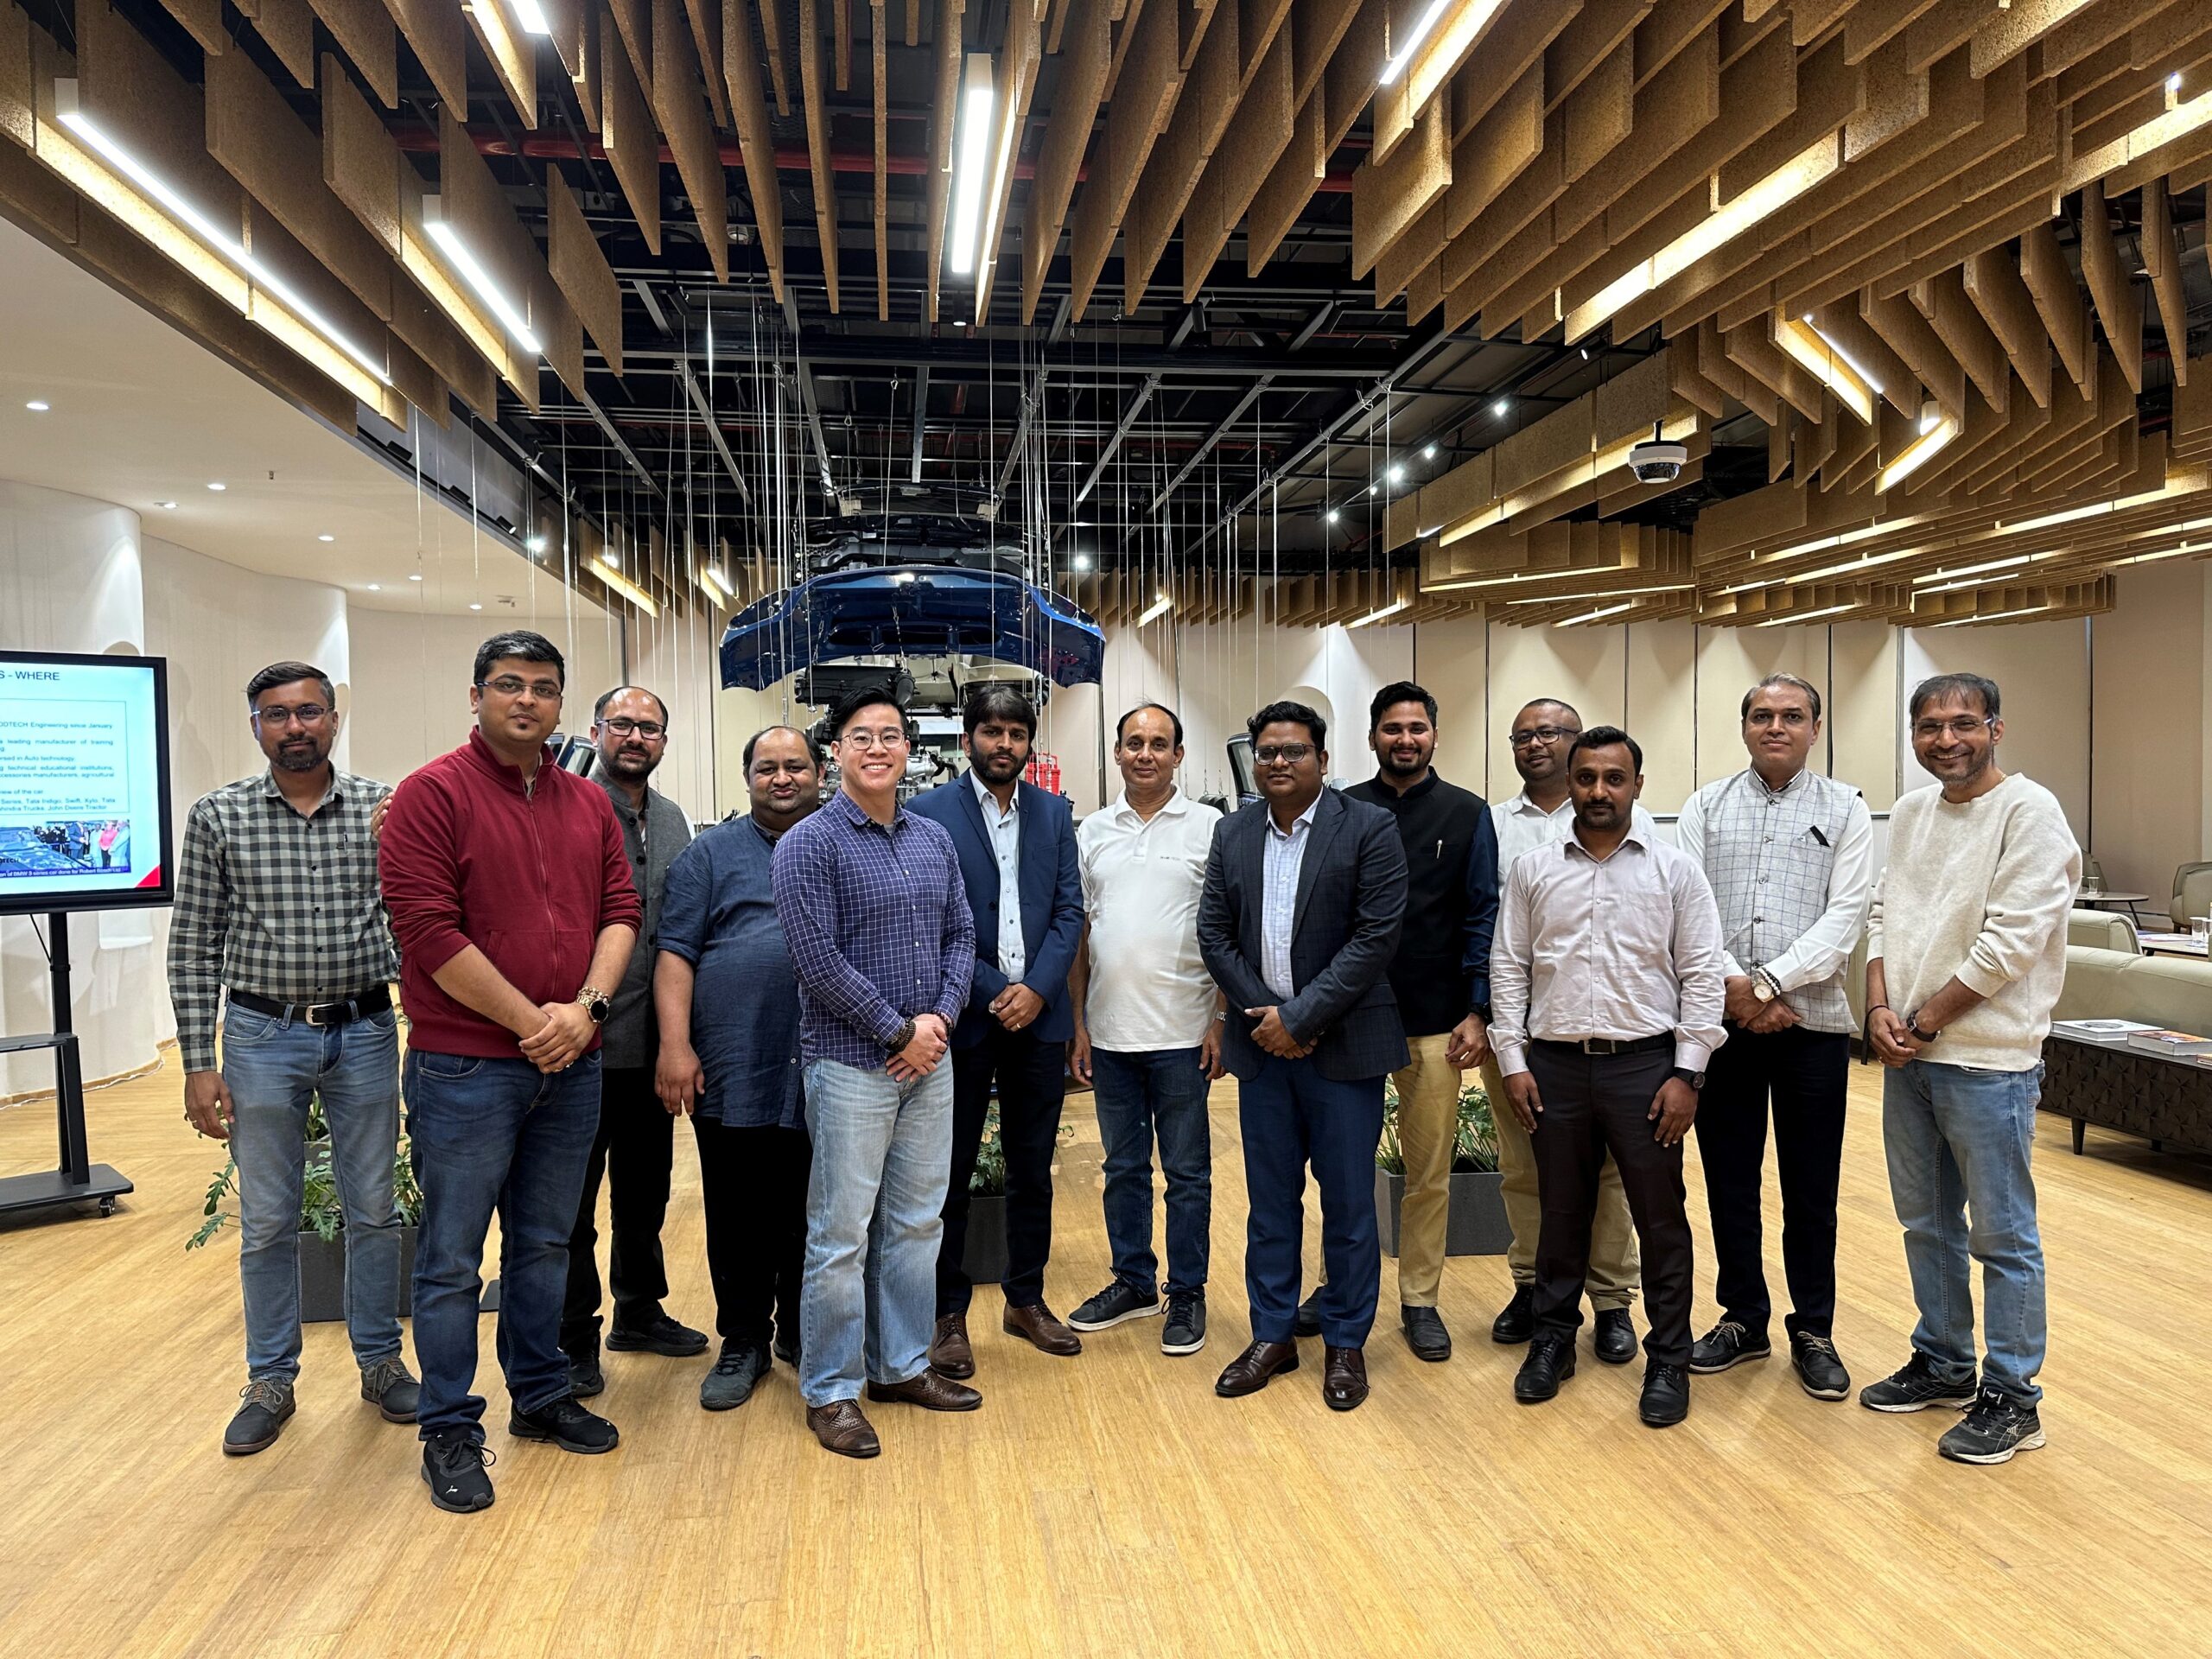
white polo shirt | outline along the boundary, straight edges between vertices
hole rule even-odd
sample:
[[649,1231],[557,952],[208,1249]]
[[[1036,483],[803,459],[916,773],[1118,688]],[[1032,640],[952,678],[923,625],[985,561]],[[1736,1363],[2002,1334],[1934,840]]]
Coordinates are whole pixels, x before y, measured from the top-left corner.
[[1208,856],[1222,814],[1190,798],[1178,787],[1148,823],[1128,804],[1126,794],[1083,821],[1077,832],[1079,866],[1090,925],[1088,995],[1085,1017],[1093,1046],[1119,1053],[1195,1047],[1202,1041],[1213,1018],[1217,995],[1199,953],[1195,925]]

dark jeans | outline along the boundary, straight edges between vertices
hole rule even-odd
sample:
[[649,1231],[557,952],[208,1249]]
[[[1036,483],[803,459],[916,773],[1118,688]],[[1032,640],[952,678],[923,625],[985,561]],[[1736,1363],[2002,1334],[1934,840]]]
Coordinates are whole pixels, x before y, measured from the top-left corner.
[[502,1230],[497,1353],[516,1410],[537,1411],[569,1395],[568,1363],[557,1341],[569,1241],[600,1109],[601,1068],[597,1054],[585,1056],[563,1072],[543,1075],[527,1061],[416,1052],[408,1053],[403,1071],[411,1161],[423,1200],[412,1285],[415,1346],[423,1379],[419,1421],[422,1438],[458,1431],[480,1441],[485,1399],[471,1391],[476,1371],[480,1264],[490,1220],[496,1210]]
[[1783,1256],[1793,1311],[1784,1323],[1788,1332],[1831,1336],[1834,1306],[1838,1195],[1849,1060],[1847,1035],[1794,1028],[1754,1034],[1731,1025],[1726,1043],[1712,1057],[1694,1128],[1706,1178],[1717,1267],[1715,1296],[1723,1314],[1757,1335],[1765,1334],[1772,1311],[1763,1268],[1762,1186],[1770,1101],[1783,1216]]
[[596,1259],[596,1214],[602,1177],[609,1186],[609,1271],[617,1328],[639,1330],[661,1317],[667,1285],[660,1237],[671,1185],[673,1118],[655,1092],[651,1068],[614,1068],[604,1070],[601,1111],[569,1243],[567,1286],[560,1344],[571,1355],[595,1352],[601,1325],[601,1286]]
[[1194,1048],[1142,1052],[1092,1051],[1096,1114],[1103,1144],[1104,1216],[1116,1279],[1149,1298],[1158,1294],[1158,1261],[1153,1247],[1154,1205],[1151,1159],[1156,1134],[1166,1193],[1169,1295],[1204,1292],[1210,1264],[1211,1155],[1208,1101],[1211,1084]]
[[1320,1292],[1321,1332],[1328,1346],[1362,1348],[1372,1326],[1379,1293],[1380,1246],[1375,1209],[1375,1158],[1382,1125],[1384,1077],[1343,1082],[1323,1077],[1310,1061],[1263,1056],[1259,1070],[1239,1084],[1239,1110],[1249,1199],[1246,1275],[1252,1335],[1255,1341],[1291,1342],[1300,1289],[1304,1186],[1309,1162],[1320,1195],[1325,1284]]
[[953,1139],[949,1185],[943,1213],[944,1234],[937,1267],[938,1315],[965,1313],[973,1288],[963,1266],[969,1190],[995,1081],[997,1086],[1001,1134],[1005,1156],[1008,1265],[1003,1288],[1008,1306],[1025,1306],[1043,1300],[1044,1274],[1050,1254],[1052,1192],[1052,1167],[1065,1090],[1065,1042],[1040,1040],[1026,1032],[1008,1032],[995,1024],[981,1042],[951,1054],[954,1090]]
[[718,1335],[726,1342],[750,1344],[766,1352],[779,1325],[793,1343],[798,1340],[798,1313],[806,1235],[810,1143],[805,1130],[774,1126],[733,1128],[696,1116],[692,1120],[700,1161],[709,1264],[716,1300]]
[[1539,1041],[1529,1045],[1527,1058],[1544,1109],[1531,1137],[1538,1169],[1541,1218],[1535,1266],[1534,1320],[1538,1332],[1572,1338],[1579,1325],[1601,1170],[1609,1152],[1618,1167],[1641,1250],[1644,1297],[1651,1326],[1643,1344],[1650,1361],[1687,1367],[1692,1345],[1693,1243],[1685,1207],[1681,1146],[1661,1147],[1648,1114],[1673,1065],[1671,1048],[1607,1057],[1589,1056],[1565,1046]]

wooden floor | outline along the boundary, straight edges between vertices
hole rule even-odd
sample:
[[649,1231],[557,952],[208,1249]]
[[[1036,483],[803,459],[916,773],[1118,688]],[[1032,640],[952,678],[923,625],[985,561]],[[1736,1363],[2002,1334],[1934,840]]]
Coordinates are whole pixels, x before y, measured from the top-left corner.
[[[242,1379],[235,1238],[184,1255],[214,1162],[181,1123],[175,1060],[92,1098],[92,1149],[138,1182],[122,1211],[0,1230],[0,1376],[10,1426],[0,1488],[0,1654],[717,1654],[759,1656],[1643,1653],[2202,1654],[2212,1649],[2212,1166],[2092,1132],[2087,1158],[2067,1153],[2065,1125],[2046,1117],[2038,1147],[2052,1332],[2044,1449],[1994,1471],[1947,1465],[1933,1452],[1949,1415],[1893,1418],[1804,1397],[1782,1359],[1696,1383],[1689,1422],[1658,1433],[1636,1421],[1637,1368],[1584,1365],[1554,1404],[1527,1410],[1508,1391],[1519,1353],[1486,1340],[1509,1281],[1501,1258],[1452,1262],[1441,1309],[1459,1342],[1450,1364],[1414,1361],[1387,1314],[1369,1351],[1374,1397],[1349,1416],[1323,1408],[1316,1363],[1243,1402],[1215,1398],[1212,1378],[1246,1338],[1240,1274],[1243,1194],[1231,1090],[1217,1090],[1213,1333],[1198,1357],[1164,1358],[1154,1320],[1095,1336],[1077,1360],[1049,1359],[996,1332],[995,1291],[977,1295],[980,1414],[952,1418],[879,1408],[885,1455],[864,1465],[823,1454],[804,1429],[791,1373],[780,1366],[743,1410],[710,1416],[695,1401],[706,1362],[610,1354],[603,1408],[625,1435],[614,1455],[588,1459],[511,1440],[484,1328],[498,1505],[475,1518],[435,1513],[417,1477],[417,1442],[359,1401],[340,1325],[309,1326],[299,1413],[276,1448],[243,1461],[219,1457],[217,1440]],[[1856,1071],[1844,1181],[1838,1343],[1862,1382],[1904,1358],[1910,1304],[1881,1165],[1874,1074]],[[1064,1313],[1106,1279],[1096,1132],[1081,1096],[1063,1160],[1051,1300]],[[667,1240],[676,1314],[711,1324],[695,1167],[683,1142]],[[0,1173],[51,1158],[50,1103],[0,1111]],[[1701,1222],[1699,1321],[1712,1313]]]

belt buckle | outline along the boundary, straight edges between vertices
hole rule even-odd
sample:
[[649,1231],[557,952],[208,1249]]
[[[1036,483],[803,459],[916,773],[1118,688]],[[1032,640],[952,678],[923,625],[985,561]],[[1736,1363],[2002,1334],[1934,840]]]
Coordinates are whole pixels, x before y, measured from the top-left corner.
[[329,1015],[343,1010],[345,1005],[340,1002],[306,1006],[302,1017],[304,1023],[311,1027],[323,1027],[334,1023]]
[[1586,1055],[1594,1057],[1611,1057],[1619,1052],[1619,1045],[1616,1039],[1586,1038],[1582,1040],[1581,1046]]

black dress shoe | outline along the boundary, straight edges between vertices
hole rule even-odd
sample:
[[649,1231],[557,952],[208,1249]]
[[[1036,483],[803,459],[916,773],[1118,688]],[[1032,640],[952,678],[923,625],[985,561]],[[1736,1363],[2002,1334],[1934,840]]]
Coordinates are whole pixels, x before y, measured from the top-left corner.
[[1309,1338],[1319,1335],[1321,1331],[1320,1303],[1324,1288],[1317,1287],[1314,1292],[1298,1306],[1294,1319],[1294,1335],[1299,1338]]
[[1848,1396],[1852,1380],[1829,1338],[1800,1332],[1790,1338],[1790,1356],[1803,1390],[1812,1397],[1826,1401],[1840,1401]]
[[1638,1351],[1638,1342],[1630,1315],[1626,1308],[1599,1310],[1594,1317],[1593,1345],[1597,1358],[1605,1363],[1617,1365],[1626,1364],[1635,1358]]
[[1573,1343],[1567,1338],[1552,1334],[1533,1338],[1529,1351],[1515,1378],[1514,1393],[1516,1401],[1524,1404],[1542,1402],[1555,1397],[1562,1382],[1573,1374],[1576,1363]]
[[1491,1329],[1492,1341],[1503,1344],[1516,1344],[1530,1341],[1534,1332],[1533,1306],[1533,1287],[1517,1286],[1510,1300],[1495,1319]]
[[1415,1355],[1425,1361],[1440,1362],[1448,1360],[1452,1353],[1451,1338],[1435,1307],[1402,1305],[1402,1323],[1408,1344]]
[[1689,1389],[1688,1371],[1680,1365],[1656,1363],[1649,1366],[1639,1401],[1639,1415],[1647,1427],[1663,1427],[1679,1424],[1688,1416],[1689,1409]]
[[1768,1358],[1771,1352],[1770,1342],[1764,1332],[1755,1333],[1739,1321],[1724,1318],[1693,1346],[1688,1370],[1699,1375],[1718,1374],[1740,1363]]
[[1325,1403],[1333,1410],[1348,1411],[1356,1408],[1366,1400],[1370,1391],[1362,1349],[1331,1347],[1325,1349],[1325,1372],[1323,1391]]
[[1260,1391],[1274,1376],[1295,1370],[1300,1363],[1295,1343],[1253,1341],[1221,1374],[1216,1384],[1216,1394],[1224,1397],[1241,1397]]
[[638,1328],[627,1328],[618,1323],[610,1327],[605,1345],[612,1351],[651,1352],[670,1357],[687,1357],[704,1352],[709,1341],[705,1332],[685,1325],[664,1313]]

